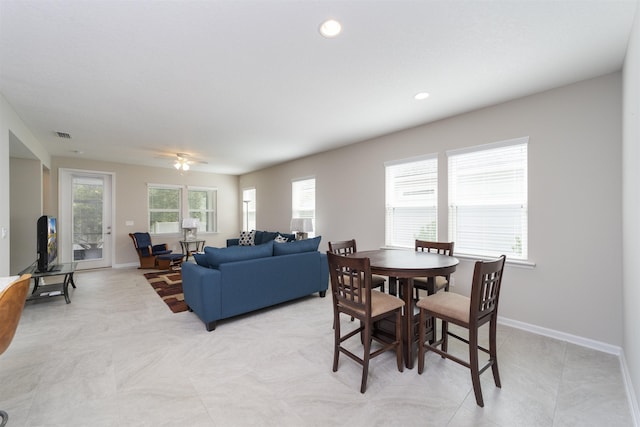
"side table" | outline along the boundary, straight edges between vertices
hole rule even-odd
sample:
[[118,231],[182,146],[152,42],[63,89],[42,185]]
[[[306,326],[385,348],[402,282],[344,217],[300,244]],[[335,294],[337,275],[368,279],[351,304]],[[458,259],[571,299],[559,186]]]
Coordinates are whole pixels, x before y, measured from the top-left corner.
[[[64,263],[56,264],[52,270],[44,272],[38,272],[35,263],[23,270],[18,274],[31,274],[35,284],[30,297],[26,301],[31,301],[59,296],[64,296],[67,305],[71,302],[69,297],[68,288],[69,285],[76,289],[73,277],[75,271],[78,263],[76,262]],[[64,276],[63,281],[44,285],[40,285],[40,279],[46,277],[52,277],[54,276]]]
[[189,258],[193,253],[201,252],[204,250],[205,240],[197,240],[181,240],[180,242],[182,249],[182,251],[185,255],[185,263]]

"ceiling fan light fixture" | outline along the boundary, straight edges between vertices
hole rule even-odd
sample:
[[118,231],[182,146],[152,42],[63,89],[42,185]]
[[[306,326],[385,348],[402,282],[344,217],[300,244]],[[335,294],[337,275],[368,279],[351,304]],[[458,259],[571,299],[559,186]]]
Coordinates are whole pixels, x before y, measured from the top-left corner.
[[326,38],[331,38],[335,37],[340,34],[342,28],[340,23],[336,20],[332,19],[328,19],[322,23],[319,30],[322,36]]
[[419,92],[421,93],[417,93],[414,97],[415,100],[419,100],[418,101],[427,99],[429,97],[429,93],[425,92]]

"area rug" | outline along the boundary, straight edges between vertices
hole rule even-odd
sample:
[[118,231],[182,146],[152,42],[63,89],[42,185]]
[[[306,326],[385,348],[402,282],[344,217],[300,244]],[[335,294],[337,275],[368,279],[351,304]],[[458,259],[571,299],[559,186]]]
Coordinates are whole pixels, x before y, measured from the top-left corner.
[[184,312],[188,310],[188,306],[184,301],[184,296],[182,288],[181,271],[159,271],[161,272],[144,273],[145,277],[153,288],[174,313]]

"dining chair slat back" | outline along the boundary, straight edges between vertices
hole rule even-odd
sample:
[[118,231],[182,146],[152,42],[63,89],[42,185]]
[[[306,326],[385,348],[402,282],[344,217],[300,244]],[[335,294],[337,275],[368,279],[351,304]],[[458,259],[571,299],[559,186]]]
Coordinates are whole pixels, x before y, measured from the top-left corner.
[[[423,290],[427,292],[427,296],[433,294],[441,290],[449,291],[450,283],[451,279],[449,274],[446,276],[438,276],[431,278],[414,278],[414,288],[415,290],[414,297],[417,301],[420,297],[419,290]],[[454,242],[438,242],[421,240],[415,239],[415,250],[417,251],[435,253],[449,256],[453,256],[454,246]]]

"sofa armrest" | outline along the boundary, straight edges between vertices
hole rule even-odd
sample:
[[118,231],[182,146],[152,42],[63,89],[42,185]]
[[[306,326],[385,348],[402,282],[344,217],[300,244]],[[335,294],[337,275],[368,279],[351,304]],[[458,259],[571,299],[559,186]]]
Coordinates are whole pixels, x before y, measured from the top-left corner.
[[189,307],[206,325],[215,324],[215,321],[221,318],[221,309],[222,305],[221,296],[221,275],[219,270],[204,267],[191,263],[183,263],[182,268],[182,282],[185,301]]

